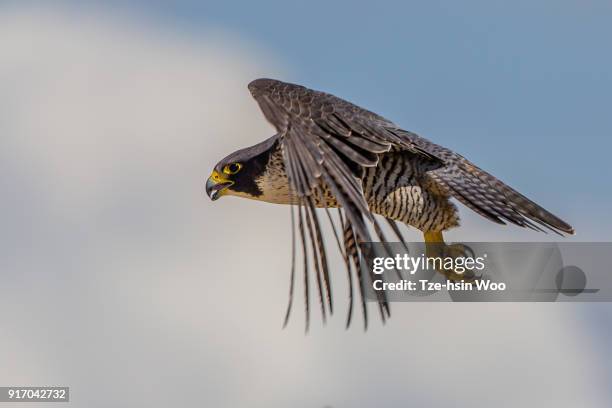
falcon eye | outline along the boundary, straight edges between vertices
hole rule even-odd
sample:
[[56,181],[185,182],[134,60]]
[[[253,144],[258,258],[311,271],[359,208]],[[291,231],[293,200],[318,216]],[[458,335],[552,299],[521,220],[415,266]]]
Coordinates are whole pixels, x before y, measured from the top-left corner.
[[242,164],[238,163],[232,163],[227,165],[226,165],[223,170],[224,173],[232,175],[237,173],[237,172],[241,170],[242,166]]

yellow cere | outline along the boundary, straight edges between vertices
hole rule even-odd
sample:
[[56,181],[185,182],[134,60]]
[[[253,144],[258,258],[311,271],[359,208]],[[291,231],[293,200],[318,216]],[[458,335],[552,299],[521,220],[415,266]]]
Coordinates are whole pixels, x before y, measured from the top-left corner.
[[230,181],[222,175],[222,174],[215,170],[214,169],[210,177],[215,183],[222,183]]

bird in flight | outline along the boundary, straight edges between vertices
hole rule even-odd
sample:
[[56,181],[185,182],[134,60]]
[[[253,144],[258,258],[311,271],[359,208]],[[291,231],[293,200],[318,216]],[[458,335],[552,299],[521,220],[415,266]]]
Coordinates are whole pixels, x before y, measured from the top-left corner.
[[[459,225],[459,213],[450,198],[454,198],[487,219],[499,224],[509,223],[541,231],[548,229],[558,233],[574,234],[570,225],[458,154],[404,129],[383,117],[330,94],[271,79],[256,79],[247,86],[266,117],[276,130],[276,134],[260,143],[234,152],[217,163],[206,184],[207,195],[214,201],[225,194],[273,203],[291,205],[293,247],[289,302],[285,319],[286,324],[291,310],[295,281],[296,246],[300,243],[303,259],[307,328],[309,319],[309,269],[314,271],[323,319],[333,310],[328,261],[318,208],[323,208],[332,227],[336,243],[346,265],[350,300],[347,323],[350,324],[353,308],[354,281],[360,296],[364,322],[367,328],[366,281],[372,275],[361,264],[361,243],[377,240],[388,242],[376,216],[381,216],[398,240],[403,241],[397,222],[422,230],[428,255],[444,254],[463,255],[462,244],[446,245],[443,239],[443,232]],[[378,307],[383,322],[391,315],[385,293],[376,291]],[[462,278],[451,270],[442,272],[452,279]],[[336,217],[332,216],[330,209],[337,209]]]

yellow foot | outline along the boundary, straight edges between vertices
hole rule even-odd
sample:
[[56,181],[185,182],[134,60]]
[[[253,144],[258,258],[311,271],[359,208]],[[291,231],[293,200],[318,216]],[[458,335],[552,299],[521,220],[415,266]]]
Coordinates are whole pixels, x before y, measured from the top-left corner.
[[442,232],[424,232],[424,236],[426,248],[426,256],[429,258],[441,258],[442,262],[436,262],[438,272],[442,273],[448,280],[455,281],[460,281],[471,282],[480,278],[482,276],[477,276],[472,269],[465,267],[465,258],[474,258],[474,252],[467,246],[459,243],[448,245],[444,243],[443,239]]

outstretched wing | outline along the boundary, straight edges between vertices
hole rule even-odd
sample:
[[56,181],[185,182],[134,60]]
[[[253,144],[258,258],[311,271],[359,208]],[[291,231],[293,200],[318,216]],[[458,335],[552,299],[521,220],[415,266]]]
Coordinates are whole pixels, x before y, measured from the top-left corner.
[[387,129],[392,123],[377,115],[329,94],[311,90],[301,86],[268,79],[258,79],[249,84],[250,91],[259,104],[267,120],[277,129],[291,185],[299,198],[310,197],[316,194],[322,182],[327,183],[341,205],[345,209],[348,220],[352,224],[358,239],[365,240],[369,237],[363,218],[370,218],[369,210],[363,194],[359,177],[361,168],[376,166],[378,159],[377,154],[387,152],[394,143],[402,143],[401,138]]
[[[382,230],[370,212],[362,190],[361,175],[364,167],[377,166],[378,154],[389,151],[393,145],[400,145],[409,150],[417,151],[406,140],[390,131],[394,125],[382,117],[329,94],[308,89],[304,87],[269,79],[259,79],[249,83],[249,89],[267,119],[277,130],[291,188],[299,205],[297,221],[305,252],[305,243],[309,235],[313,254],[315,270],[325,278],[327,267],[321,260],[326,259],[325,248],[320,239],[320,227],[314,210],[317,197],[324,185],[330,189],[344,213],[342,224],[342,240],[337,238],[350,274],[352,264],[362,298],[365,294],[364,280],[359,262],[359,242],[373,241],[367,226],[370,222],[379,239],[385,241]],[[389,315],[388,305],[382,294],[378,300],[382,319]],[[331,294],[327,293],[328,309],[332,310]],[[364,314],[367,323],[367,309],[362,301]],[[328,282],[323,278],[324,287],[328,288]],[[322,291],[319,286],[319,297],[323,299]],[[323,314],[325,309],[322,303]]]

